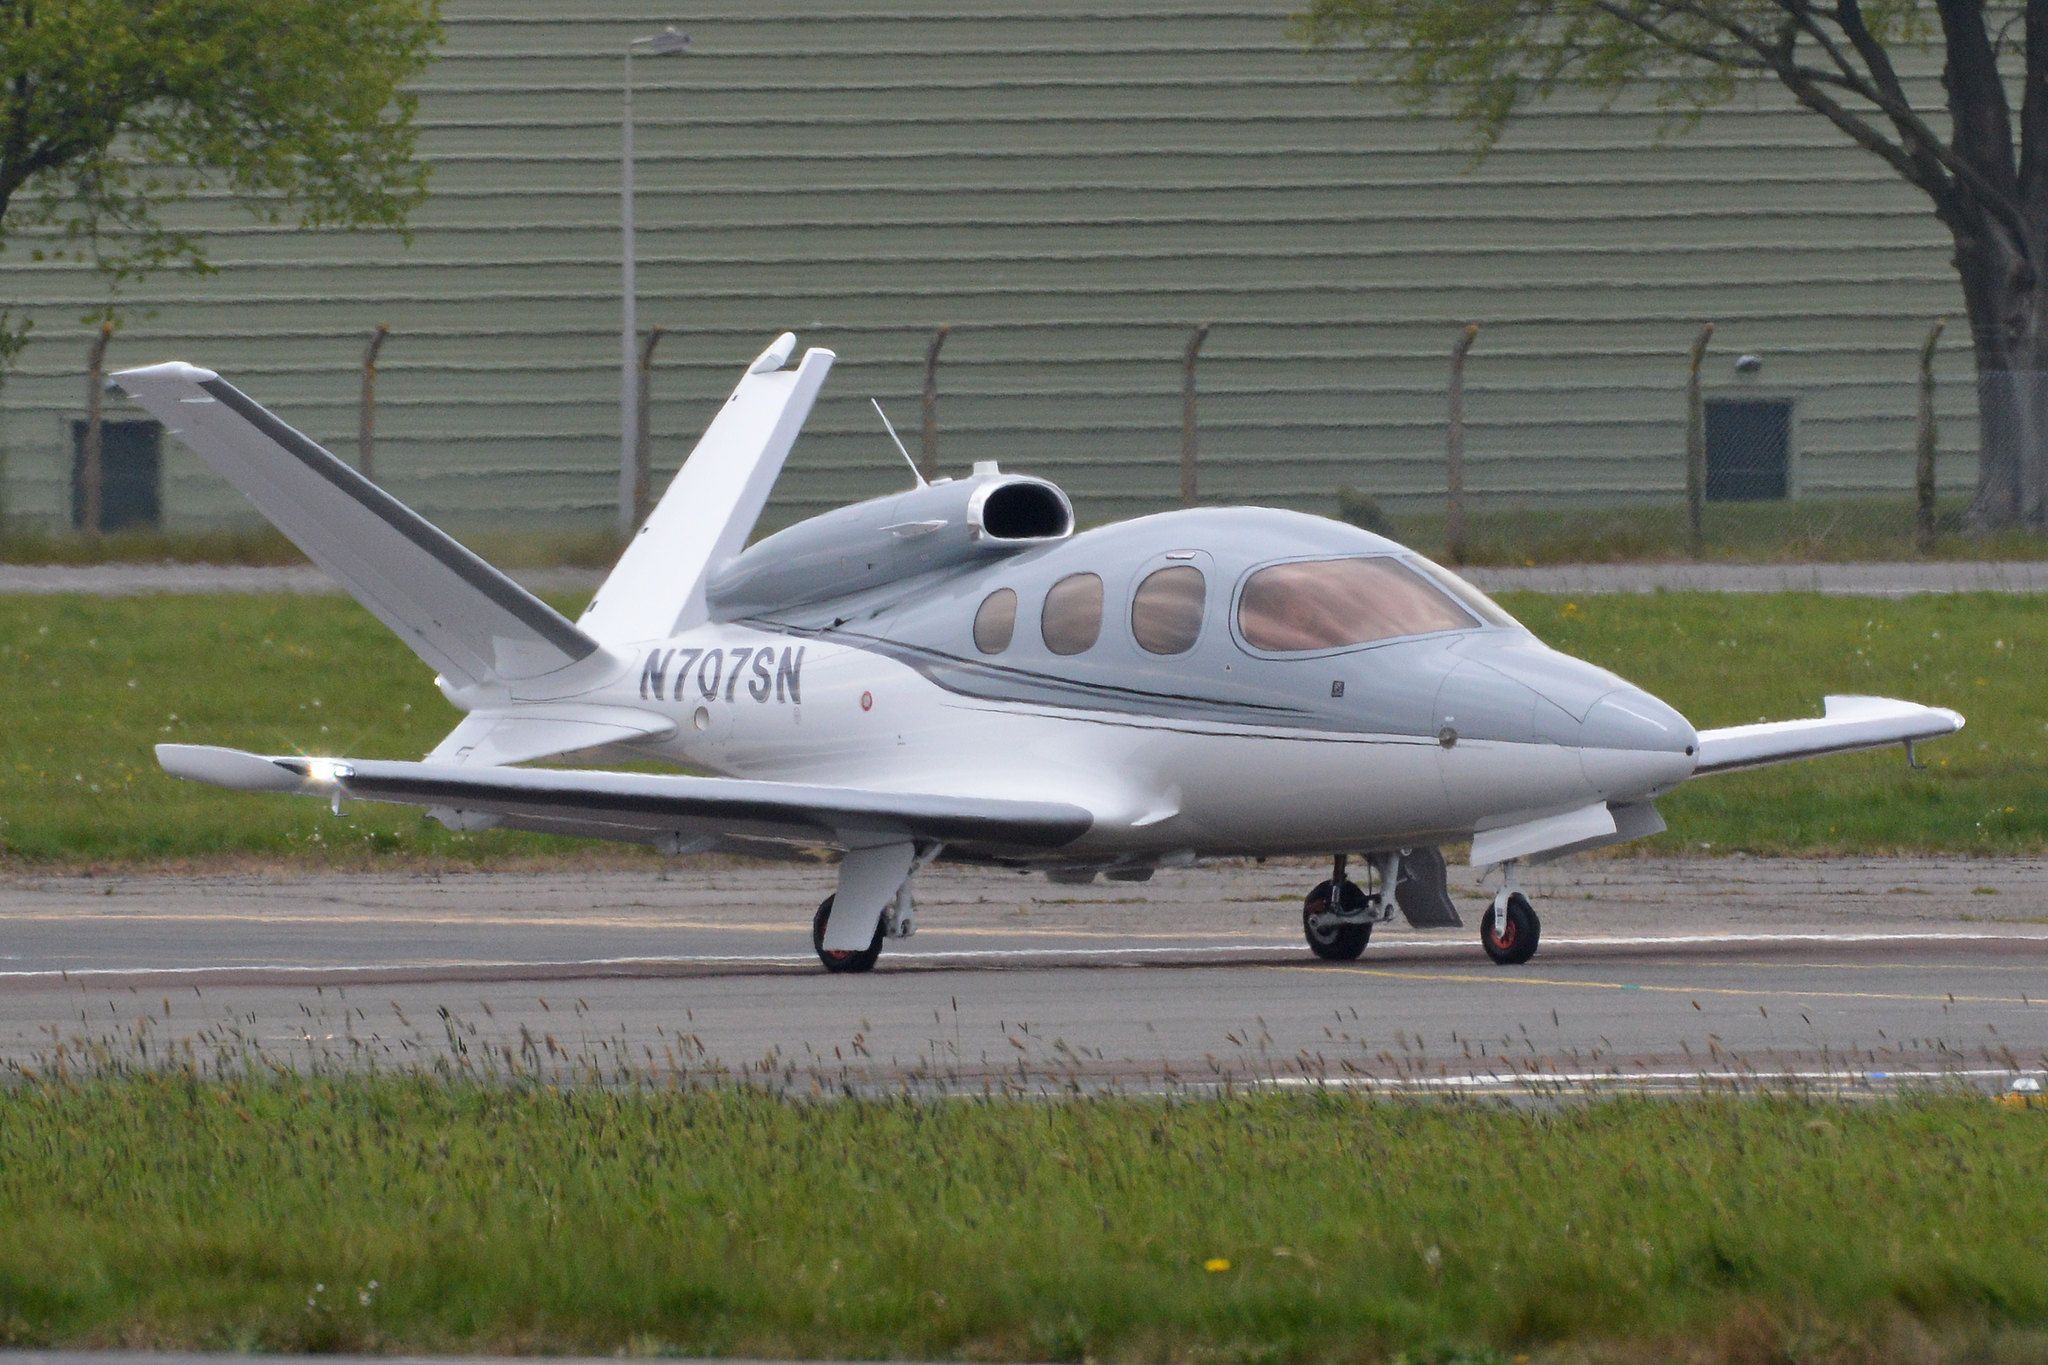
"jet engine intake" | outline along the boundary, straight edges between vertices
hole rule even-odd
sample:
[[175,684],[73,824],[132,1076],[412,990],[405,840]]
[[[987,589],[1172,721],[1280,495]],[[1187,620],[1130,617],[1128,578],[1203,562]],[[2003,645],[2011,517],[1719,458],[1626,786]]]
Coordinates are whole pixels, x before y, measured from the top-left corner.
[[712,574],[706,592],[712,614],[729,619],[847,596],[918,575],[972,564],[1067,538],[1075,530],[1072,505],[1063,490],[1041,478],[1003,474],[986,464],[968,479],[939,482],[845,507],[799,523],[755,543]]

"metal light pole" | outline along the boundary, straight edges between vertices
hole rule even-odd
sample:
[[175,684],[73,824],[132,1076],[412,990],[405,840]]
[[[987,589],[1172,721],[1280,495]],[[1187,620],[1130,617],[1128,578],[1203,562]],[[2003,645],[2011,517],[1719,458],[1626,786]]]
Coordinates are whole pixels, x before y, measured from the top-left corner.
[[632,59],[636,48],[645,48],[650,55],[670,55],[686,51],[691,43],[688,36],[672,26],[657,34],[629,41],[624,50],[622,148],[622,311],[620,400],[621,446],[618,522],[623,536],[634,532],[637,431],[637,337],[635,269],[633,99]]

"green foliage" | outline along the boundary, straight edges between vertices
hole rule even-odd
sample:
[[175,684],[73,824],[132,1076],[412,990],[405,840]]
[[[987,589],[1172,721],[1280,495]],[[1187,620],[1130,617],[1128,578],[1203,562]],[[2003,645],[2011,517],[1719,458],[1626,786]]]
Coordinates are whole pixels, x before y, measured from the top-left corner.
[[[14,358],[26,343],[32,323],[28,318],[16,319],[11,309],[0,307],[0,384],[3,384]],[[0,246],[4,246],[4,228],[0,228]]]
[[444,1082],[416,1074],[291,1078],[259,1068],[223,1081],[178,1072],[22,1083],[0,1092],[0,1343],[293,1351],[607,1353],[803,1358],[1503,1362],[1525,1352],[1556,1359],[1821,1360],[2020,1358],[2048,1322],[2048,1203],[2035,1196],[2046,1113],[2006,1110],[1970,1094],[1854,1105],[1781,1099],[1613,1102],[1539,1110],[1379,1102],[1339,1096],[798,1101],[742,1090]]
[[[1854,8],[1860,19],[1853,34],[1837,7],[1806,5],[1797,0],[1532,0],[1312,0],[1296,21],[1297,34],[1314,49],[1354,52],[1375,70],[1392,78],[1412,107],[1425,108],[1444,102],[1471,131],[1474,151],[1482,154],[1496,143],[1517,111],[1570,85],[1612,98],[1632,89],[1643,90],[1682,123],[1734,98],[1744,72],[1767,72],[1793,83],[1773,62],[1778,51],[1795,74],[1809,55],[1827,66],[1834,52],[1854,68],[1862,34],[1879,48],[1926,39],[1931,28],[1926,0],[1872,0]],[[1824,84],[1842,81],[1843,69],[1822,74]]]
[[171,263],[206,267],[198,236],[164,222],[159,210],[205,186],[224,189],[259,219],[317,226],[399,226],[425,195],[426,167],[414,159],[416,98],[405,86],[424,70],[440,30],[436,0],[40,0],[0,3],[0,85],[11,97],[0,103],[0,250],[14,233],[30,230],[34,258],[57,253],[89,260],[119,280]]

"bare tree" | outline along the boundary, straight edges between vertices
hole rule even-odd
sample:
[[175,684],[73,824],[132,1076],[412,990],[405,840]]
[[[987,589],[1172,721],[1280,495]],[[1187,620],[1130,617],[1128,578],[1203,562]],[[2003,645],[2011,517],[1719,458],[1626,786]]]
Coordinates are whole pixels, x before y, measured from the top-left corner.
[[[1416,108],[1447,102],[1484,153],[1525,105],[1569,85],[1615,96],[1636,86],[1652,88],[1662,106],[1684,117],[1729,101],[1749,77],[1775,78],[1796,101],[1924,193],[1952,241],[1979,376],[1980,474],[1970,518],[1977,527],[2048,526],[2048,155],[2048,2],[1987,4],[1982,0],[1523,0],[1519,3],[1443,3],[1439,0],[1311,0],[1297,25],[1311,47],[1330,48],[1360,39],[1359,59],[1397,78]],[[1945,100],[1939,110],[1915,106],[1898,63],[1924,51],[1940,57]]]

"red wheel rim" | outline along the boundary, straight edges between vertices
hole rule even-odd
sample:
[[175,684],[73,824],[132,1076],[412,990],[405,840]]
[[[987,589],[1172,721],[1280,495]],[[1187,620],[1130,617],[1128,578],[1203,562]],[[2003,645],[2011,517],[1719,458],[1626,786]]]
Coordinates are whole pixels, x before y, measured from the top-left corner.
[[1489,932],[1489,938],[1495,947],[1504,950],[1511,948],[1517,936],[1513,918],[1496,915],[1494,928]]

